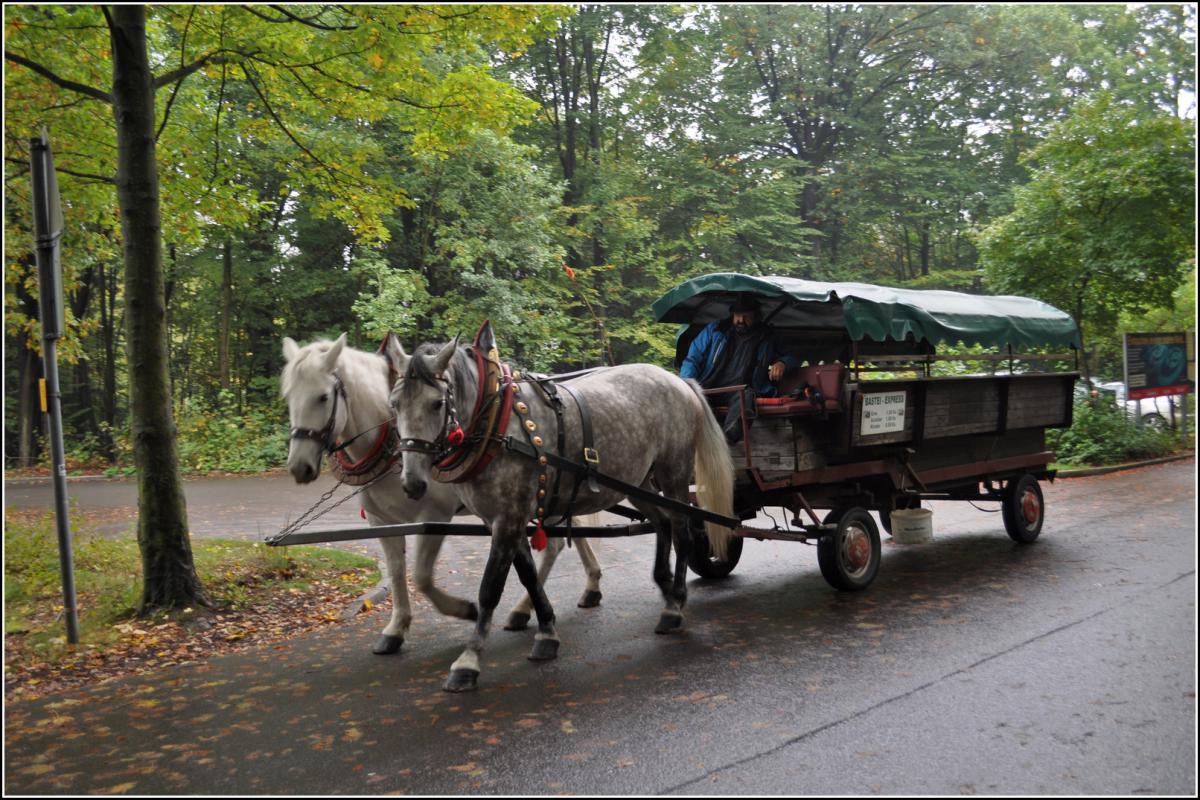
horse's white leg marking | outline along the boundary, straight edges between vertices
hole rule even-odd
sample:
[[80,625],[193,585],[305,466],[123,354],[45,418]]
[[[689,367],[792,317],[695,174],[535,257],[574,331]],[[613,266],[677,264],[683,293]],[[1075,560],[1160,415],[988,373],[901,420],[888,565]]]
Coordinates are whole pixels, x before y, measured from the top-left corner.
[[441,614],[462,619],[473,619],[473,605],[467,600],[453,596],[438,588],[434,583],[433,570],[445,537],[440,535],[419,535],[417,539],[417,552],[414,579],[417,590],[427,597]]
[[575,539],[574,544],[587,575],[586,591],[599,592],[602,573],[599,563],[587,539]]
[[469,670],[477,673],[480,672],[479,652],[468,647],[451,666],[451,670]]
[[[379,540],[385,555],[392,596],[392,612],[390,620],[383,631],[383,635],[404,638],[411,624],[412,616],[406,578],[406,537],[384,537]],[[371,524],[377,524],[376,519],[370,519]]]

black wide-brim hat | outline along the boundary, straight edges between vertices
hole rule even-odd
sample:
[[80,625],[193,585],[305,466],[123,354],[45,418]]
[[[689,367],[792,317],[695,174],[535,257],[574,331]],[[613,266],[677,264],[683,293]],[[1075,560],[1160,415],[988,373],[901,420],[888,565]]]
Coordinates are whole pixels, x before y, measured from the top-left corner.
[[752,312],[757,313],[760,309],[760,304],[757,298],[752,294],[740,292],[730,308],[730,313],[745,313]]

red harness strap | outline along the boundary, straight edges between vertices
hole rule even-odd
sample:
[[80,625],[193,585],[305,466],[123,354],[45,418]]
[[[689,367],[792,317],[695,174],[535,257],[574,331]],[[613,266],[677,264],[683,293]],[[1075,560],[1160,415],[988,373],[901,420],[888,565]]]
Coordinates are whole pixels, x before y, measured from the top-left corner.
[[[343,470],[351,474],[365,471],[373,466],[383,448],[393,424],[389,421],[386,425],[382,426],[379,436],[366,456],[357,462],[351,462],[345,450],[338,450],[333,455]],[[399,453],[393,453],[388,464],[394,463],[398,457]]]

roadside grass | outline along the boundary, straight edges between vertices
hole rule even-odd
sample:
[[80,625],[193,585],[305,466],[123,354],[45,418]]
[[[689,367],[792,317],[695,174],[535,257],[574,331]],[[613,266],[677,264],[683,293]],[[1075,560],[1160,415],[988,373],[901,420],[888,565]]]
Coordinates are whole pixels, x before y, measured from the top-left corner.
[[40,683],[53,690],[58,684],[75,685],[131,672],[195,660],[255,642],[273,641],[340,620],[344,605],[379,582],[375,560],[354,553],[323,547],[270,548],[258,543],[220,539],[192,539],[196,569],[211,605],[137,617],[135,611],[142,589],[140,552],[133,538],[108,539],[86,529],[76,531],[72,542],[81,644],[67,645],[55,522],[52,512],[37,518],[6,512],[4,536],[6,700],[13,693],[28,697]]

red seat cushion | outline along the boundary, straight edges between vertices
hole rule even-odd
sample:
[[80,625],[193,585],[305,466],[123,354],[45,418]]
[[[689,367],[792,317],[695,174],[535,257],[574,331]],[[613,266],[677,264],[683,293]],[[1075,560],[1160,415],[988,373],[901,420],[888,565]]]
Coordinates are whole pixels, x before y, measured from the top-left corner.
[[772,398],[758,398],[755,402],[760,414],[780,415],[821,410],[807,399],[788,397],[792,392],[806,384],[820,390],[825,399],[824,408],[829,411],[840,409],[840,395],[844,366],[839,363],[828,364],[805,367],[784,376],[779,383],[779,396]]

